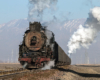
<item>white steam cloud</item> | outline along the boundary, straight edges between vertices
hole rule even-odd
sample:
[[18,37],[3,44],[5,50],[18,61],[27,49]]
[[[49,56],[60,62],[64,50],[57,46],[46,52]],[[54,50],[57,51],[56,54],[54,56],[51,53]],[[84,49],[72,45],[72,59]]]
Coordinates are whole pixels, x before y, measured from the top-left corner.
[[68,49],[69,54],[72,53],[76,52],[76,49],[80,49],[82,47],[80,46],[87,48],[89,47],[96,37],[98,32],[100,31],[100,7],[96,7],[92,9],[91,9],[89,14],[89,18],[87,18],[87,20],[85,24],[85,27],[84,27],[81,25],[80,25],[78,30],[75,32],[74,33],[70,39],[70,42],[69,40],[67,47],[68,45],[69,51]]
[[43,70],[51,69],[51,68],[55,66],[54,63],[55,65],[55,60],[52,60],[48,62],[42,69]]
[[56,5],[58,0],[29,0],[30,5],[29,6],[28,20],[32,22],[35,20],[36,21],[41,21],[42,19],[43,14],[44,10],[55,8],[55,4]]

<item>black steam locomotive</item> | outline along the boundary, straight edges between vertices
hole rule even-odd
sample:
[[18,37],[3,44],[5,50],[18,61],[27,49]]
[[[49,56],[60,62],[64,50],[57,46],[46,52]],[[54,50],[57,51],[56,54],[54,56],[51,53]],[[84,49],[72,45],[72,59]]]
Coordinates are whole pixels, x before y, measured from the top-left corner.
[[57,43],[55,40],[54,33],[46,29],[45,27],[41,26],[42,25],[38,22],[33,22],[35,23],[30,22],[29,26],[29,30],[26,30],[24,35],[22,43],[19,46],[19,57],[18,61],[19,60],[21,65],[26,68],[40,68],[44,66],[48,63],[48,61],[56,59],[55,60],[55,65],[60,65],[64,64],[69,65],[71,64],[71,60],[70,59],[65,53],[62,49]]

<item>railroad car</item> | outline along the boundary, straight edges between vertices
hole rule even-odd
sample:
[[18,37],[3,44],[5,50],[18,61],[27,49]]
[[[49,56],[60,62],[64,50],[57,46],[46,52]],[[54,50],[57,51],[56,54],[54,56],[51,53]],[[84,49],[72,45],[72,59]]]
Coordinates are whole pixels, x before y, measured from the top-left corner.
[[19,57],[18,59],[21,65],[25,68],[41,68],[45,66],[49,61],[53,60],[55,61],[55,65],[65,65],[63,64],[69,65],[71,64],[71,60],[63,50],[58,44],[55,40],[55,37],[53,32],[49,30],[48,30],[38,22],[30,22],[29,25],[29,29],[25,31],[22,43],[19,46]]

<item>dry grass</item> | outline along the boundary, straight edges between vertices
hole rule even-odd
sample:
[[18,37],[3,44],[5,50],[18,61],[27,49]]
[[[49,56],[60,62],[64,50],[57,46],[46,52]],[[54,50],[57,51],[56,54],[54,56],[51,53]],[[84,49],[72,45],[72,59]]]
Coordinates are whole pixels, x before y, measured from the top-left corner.
[[7,64],[2,64],[4,63],[0,64],[0,70],[4,70],[13,69],[21,68],[23,67],[19,64],[15,64],[13,63],[11,64],[12,63],[9,64],[5,63]]
[[78,65],[64,66],[60,66],[56,69],[47,70],[38,72],[29,72],[17,75],[12,78],[12,80],[100,80],[100,65],[85,65],[81,64],[83,65]]
[[47,70],[39,72],[33,73],[35,72],[27,73],[23,74],[19,76],[18,74],[17,76],[12,79],[15,80],[44,80],[44,79],[48,80],[46,79],[55,74],[55,70]]
[[[63,76],[63,72],[61,72],[57,69],[52,69],[50,70],[44,70],[40,72],[36,72],[36,73],[33,72],[29,74],[29,73],[24,74],[23,77],[17,78],[17,77],[13,79],[16,80],[20,80],[18,79],[23,80],[60,80],[61,76]],[[68,66],[61,66],[58,68],[63,68],[68,69]]]

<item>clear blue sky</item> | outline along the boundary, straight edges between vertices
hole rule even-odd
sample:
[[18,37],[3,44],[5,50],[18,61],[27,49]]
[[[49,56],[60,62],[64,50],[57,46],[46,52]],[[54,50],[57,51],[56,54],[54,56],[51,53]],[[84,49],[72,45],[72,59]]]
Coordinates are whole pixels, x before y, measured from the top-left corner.
[[[87,18],[88,16],[89,10],[95,6],[100,6],[100,0],[58,0],[57,7],[57,11],[55,11],[55,16],[59,19],[67,18],[70,19]],[[16,19],[20,19],[27,18],[28,16],[28,0],[0,0],[0,24],[9,22],[10,21]],[[49,15],[48,17],[49,19],[51,14],[52,16],[52,14],[45,13],[47,14],[45,15]],[[45,18],[46,21],[47,16],[43,17]],[[68,14],[69,13],[71,14]]]

